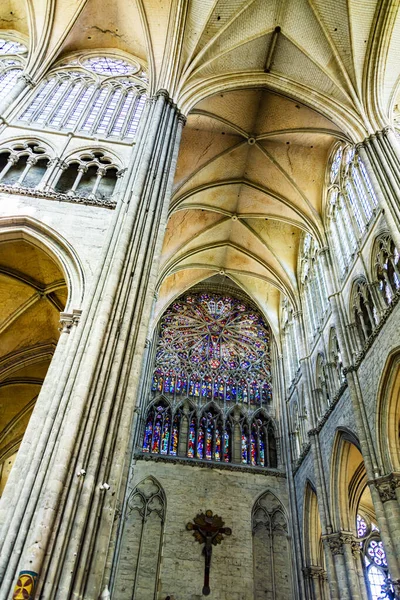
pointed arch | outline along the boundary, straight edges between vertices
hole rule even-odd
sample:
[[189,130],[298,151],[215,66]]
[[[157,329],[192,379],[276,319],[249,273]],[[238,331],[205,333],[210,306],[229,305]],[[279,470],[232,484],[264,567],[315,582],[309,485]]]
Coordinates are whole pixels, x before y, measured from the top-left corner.
[[395,471],[400,471],[400,360],[400,349],[399,347],[392,351],[387,360],[381,377],[377,395],[376,416],[376,426],[377,448],[383,467],[383,472],[388,473]]
[[367,484],[367,479],[365,467],[357,436],[350,430],[346,428],[338,428],[336,433],[332,451],[330,474],[330,494],[333,526],[336,531],[342,530],[349,531],[353,531],[355,526],[357,509],[361,496],[365,489]]
[[23,216],[16,216],[14,217],[4,217],[0,218],[0,242],[23,239],[38,247],[51,257],[59,265],[65,276],[68,288],[68,299],[64,311],[69,313],[73,310],[80,310],[85,290],[85,279],[83,267],[78,255],[69,242],[53,229],[41,222],[31,217]]
[[[114,593],[116,597],[127,597],[137,600],[151,600],[156,597],[158,585],[167,504],[164,490],[160,482],[154,476],[149,476],[137,483],[127,500],[126,515],[121,536],[121,548],[129,548],[129,552],[124,552],[120,554],[115,581]],[[129,579],[121,574],[128,572],[132,575]]]
[[267,597],[276,600],[288,600],[293,597],[291,575],[291,557],[287,513],[282,503],[273,492],[267,490],[258,497],[253,505],[252,514],[253,552],[254,600],[263,600]]

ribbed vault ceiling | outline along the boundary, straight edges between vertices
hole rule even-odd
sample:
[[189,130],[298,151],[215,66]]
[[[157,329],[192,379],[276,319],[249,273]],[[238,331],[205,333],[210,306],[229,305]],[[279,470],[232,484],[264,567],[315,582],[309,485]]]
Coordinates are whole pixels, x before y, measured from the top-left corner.
[[398,102],[400,63],[400,25],[398,0],[167,0],[34,0],[24,3],[8,0],[0,7],[0,26],[29,35],[31,44],[27,68],[28,74],[37,80],[62,56],[74,51],[93,50],[128,53],[139,59],[149,71],[150,93],[165,87],[188,119],[183,136],[159,278],[158,315],[168,302],[193,284],[222,271],[253,297],[268,315],[276,331],[281,292],[298,302],[298,255],[302,231],[311,232],[323,245],[324,185],[328,155],[338,138],[356,142],[392,122],[394,105]]

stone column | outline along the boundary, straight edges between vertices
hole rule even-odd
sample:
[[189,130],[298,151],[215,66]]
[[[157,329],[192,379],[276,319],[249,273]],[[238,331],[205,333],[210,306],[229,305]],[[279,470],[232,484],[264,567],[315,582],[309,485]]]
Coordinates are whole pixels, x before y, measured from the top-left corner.
[[305,598],[304,579],[301,572],[304,562],[299,523],[299,518],[297,508],[296,489],[292,469],[290,448],[288,442],[289,429],[285,388],[286,388],[282,355],[278,355],[277,348],[274,346],[274,355],[276,367],[276,375],[275,380],[277,384],[275,392],[276,398],[281,409],[283,429],[287,434],[282,435],[282,456],[285,462],[288,487],[289,507],[289,529],[293,543],[292,563],[293,571],[293,589],[294,597],[300,600]]
[[[41,463],[34,476],[39,475],[40,484],[36,486],[35,479],[26,483],[26,489],[15,494],[13,515],[6,527],[8,534],[1,553],[0,574],[4,577],[0,600],[8,600],[15,585],[18,572],[27,570],[37,574],[36,595],[44,594],[48,600],[75,597],[96,600],[105,584],[102,580],[117,499],[124,494],[121,486],[129,444],[133,412],[135,407],[145,344],[149,323],[179,146],[180,135],[184,121],[164,90],[159,92],[148,104],[142,120],[127,179],[126,191],[117,212],[92,292],[86,301],[79,340],[65,384],[55,397],[43,399],[64,408],[52,430],[53,450],[46,463]],[[76,473],[81,467],[86,470],[85,478],[77,478]]]
[[338,580],[339,596],[340,600],[362,600],[359,584],[358,575],[355,566],[352,550],[352,544],[354,540],[353,535],[349,532],[338,531],[332,534],[328,535],[323,538],[324,543],[328,548],[333,557]]
[[3,113],[7,117],[10,108],[13,104],[19,97],[20,101],[35,85],[33,81],[29,75],[21,73],[15,82],[12,88],[4,97],[0,98],[0,121],[6,122],[6,118],[4,118]]
[[357,144],[357,149],[370,179],[380,207],[383,209],[392,236],[396,246],[399,247],[400,241],[400,208],[398,200],[399,196],[399,187],[396,182],[391,168],[385,158],[386,147],[383,151],[375,136],[371,136],[361,144]]

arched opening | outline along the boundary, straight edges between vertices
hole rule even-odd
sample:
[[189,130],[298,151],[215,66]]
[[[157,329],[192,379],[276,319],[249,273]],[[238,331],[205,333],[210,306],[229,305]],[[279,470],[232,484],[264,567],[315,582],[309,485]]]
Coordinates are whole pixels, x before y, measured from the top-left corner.
[[[145,393],[141,427],[141,451],[150,454],[172,455],[178,447],[178,454],[188,459],[209,461],[214,463],[229,462],[257,467],[278,468],[278,451],[277,436],[271,410],[272,394],[270,332],[260,313],[243,297],[209,290],[200,292],[196,289],[188,292],[173,302],[165,312],[155,335],[155,348],[149,389]],[[177,409],[183,405],[190,406],[185,413]],[[168,429],[168,444],[162,446],[167,434]],[[175,441],[172,452],[170,444],[173,437]],[[236,410],[236,418],[231,417]],[[176,432],[173,426],[176,419]]]
[[[352,565],[346,565],[346,575],[348,588],[350,592],[357,590],[361,597],[367,597],[371,600],[390,600],[395,597],[390,582],[390,578],[385,550],[381,538],[370,490],[367,483],[367,476],[363,458],[358,446],[357,440],[349,432],[339,431],[333,461],[332,477],[334,517],[338,531],[353,532],[352,548],[355,559],[356,572],[352,571]],[[347,543],[351,539],[347,536],[343,543]]]
[[397,349],[388,359],[382,377],[378,393],[378,399],[376,411],[377,419],[377,430],[378,446],[385,474],[400,471],[400,353]]
[[268,490],[258,498],[254,505],[252,514],[253,551],[254,600],[263,600],[267,598],[274,600],[287,600],[292,597],[291,564],[290,543],[288,537],[288,526],[286,514],[280,500]]
[[27,236],[4,236],[0,241],[0,303],[2,307],[0,318],[0,404],[1,408],[0,443],[0,470],[1,476],[0,495],[3,490],[23,437],[47,371],[59,337],[59,318],[66,305],[68,292],[64,273],[55,258]]
[[325,559],[322,540],[322,532],[317,496],[311,484],[307,482],[305,491],[303,515],[304,547],[304,552],[306,564],[305,575],[305,581],[309,594],[309,598],[317,598],[323,600],[327,600],[329,596],[327,584],[327,579]]

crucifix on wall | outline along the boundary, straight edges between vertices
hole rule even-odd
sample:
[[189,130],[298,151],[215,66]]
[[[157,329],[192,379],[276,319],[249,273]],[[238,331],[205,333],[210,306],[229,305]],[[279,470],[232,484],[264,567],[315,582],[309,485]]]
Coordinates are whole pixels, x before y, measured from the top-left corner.
[[200,513],[194,518],[192,522],[187,523],[186,530],[193,531],[193,535],[200,544],[205,544],[202,552],[205,557],[205,564],[204,583],[202,593],[206,596],[210,594],[210,589],[209,582],[211,561],[212,547],[214,545],[220,544],[223,539],[223,535],[231,536],[232,531],[229,527],[224,527],[224,523],[221,517],[214,515],[211,510],[207,510],[206,513]]

